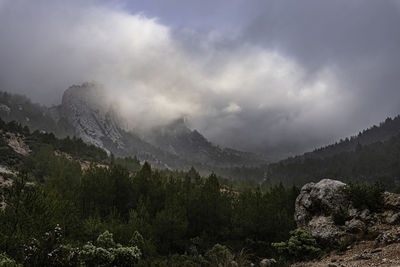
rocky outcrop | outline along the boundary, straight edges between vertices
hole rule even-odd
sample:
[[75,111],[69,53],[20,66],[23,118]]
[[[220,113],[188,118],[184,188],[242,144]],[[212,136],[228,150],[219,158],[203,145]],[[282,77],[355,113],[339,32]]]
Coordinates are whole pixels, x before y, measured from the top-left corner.
[[324,179],[317,183],[311,183],[304,185],[296,201],[295,212],[295,219],[298,226],[307,229],[311,234],[315,238],[320,242],[327,244],[336,243],[346,235],[346,230],[334,223],[334,217],[345,213],[350,208],[350,203],[347,199],[342,189],[344,188],[345,184],[339,181],[327,179]]
[[29,154],[31,151],[28,145],[25,143],[22,135],[9,132],[8,131],[5,135],[5,138],[8,145],[17,153],[25,156]]
[[80,137],[85,142],[102,148],[109,153],[110,151],[107,142],[111,143],[118,148],[123,148],[125,144],[121,141],[122,137],[121,129],[119,128],[116,117],[114,118],[110,104],[105,101],[107,98],[101,85],[90,83],[85,83],[80,86],[73,86],[67,89],[64,93],[60,110],[60,117],[65,118],[68,123],[73,126],[76,136]]
[[95,83],[84,83],[80,85],[73,85],[64,92],[61,105],[51,108],[49,112],[56,122],[64,122],[72,128],[75,136],[79,137],[85,142],[100,147],[109,153],[119,156],[136,156],[142,160],[150,161],[154,165],[177,167],[183,165],[189,166],[195,163],[224,167],[237,166],[251,166],[264,163],[260,156],[231,149],[223,149],[213,144],[197,131],[189,129],[183,119],[179,119],[161,127],[156,127],[147,132],[139,133],[125,127],[126,121],[119,115],[117,105],[111,101],[103,86]]
[[371,212],[367,209],[359,210],[354,207],[351,202],[346,196],[343,189],[347,185],[339,181],[327,179],[324,179],[317,183],[311,183],[304,185],[296,201],[295,212],[295,219],[298,226],[307,229],[316,240],[321,244],[325,246],[337,246],[350,238],[367,239],[376,238],[375,244],[378,246],[396,242],[400,242],[400,228],[394,227],[400,224],[400,195],[387,192],[384,193],[384,204],[382,209],[378,212]]
[[338,213],[347,208],[349,204],[349,202],[342,191],[345,184],[339,181],[327,179],[324,179],[317,183],[308,183],[302,187],[300,194],[296,200],[296,207],[295,220],[300,227],[305,227],[316,215],[325,216],[329,216],[333,213]]

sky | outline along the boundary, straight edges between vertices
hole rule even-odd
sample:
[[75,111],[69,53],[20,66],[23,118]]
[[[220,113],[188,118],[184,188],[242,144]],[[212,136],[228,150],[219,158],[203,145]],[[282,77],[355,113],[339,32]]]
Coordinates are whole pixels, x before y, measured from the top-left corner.
[[104,85],[111,101],[117,105],[132,129],[144,130],[169,123],[184,116],[192,129],[197,129],[208,138],[219,145],[261,153],[282,153],[286,155],[299,153],[334,142],[400,113],[400,0],[348,0],[323,1],[319,0],[233,0],[229,1],[215,0],[190,1],[184,0],[68,0],[0,0],[0,90],[24,94],[46,106],[60,103],[63,91],[73,84],[95,81]]

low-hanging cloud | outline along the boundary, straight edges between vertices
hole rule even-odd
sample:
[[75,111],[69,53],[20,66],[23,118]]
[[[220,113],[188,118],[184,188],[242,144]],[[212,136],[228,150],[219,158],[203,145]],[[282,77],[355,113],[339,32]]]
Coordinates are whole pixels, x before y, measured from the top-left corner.
[[36,1],[22,0],[0,0],[0,85],[2,89],[26,94],[35,100],[47,104],[57,104],[64,90],[71,85],[89,81],[96,81],[104,85],[111,101],[116,102],[129,127],[142,130],[168,123],[177,118],[187,117],[192,128],[196,128],[217,143],[242,149],[263,152],[268,148],[286,145],[286,153],[300,151],[344,134],[350,128],[331,123],[356,112],[353,104],[357,97],[356,91],[348,90],[352,83],[344,81],[338,77],[342,71],[337,64],[325,63],[312,70],[307,62],[271,45],[264,45],[252,37],[241,38],[253,33],[257,23],[251,24],[242,37],[230,37],[216,30],[201,33],[189,29],[177,30],[161,23],[158,19],[139,14],[131,14],[117,6],[101,4],[87,0],[82,1],[40,0]]

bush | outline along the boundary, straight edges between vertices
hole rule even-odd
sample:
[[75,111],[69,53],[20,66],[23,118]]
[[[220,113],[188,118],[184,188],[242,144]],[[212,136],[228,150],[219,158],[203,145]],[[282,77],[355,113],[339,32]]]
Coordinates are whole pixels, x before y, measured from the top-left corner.
[[225,266],[229,266],[231,262],[232,262],[234,258],[232,254],[228,248],[226,246],[218,244],[215,244],[211,249],[207,251],[205,255],[206,259],[210,262],[212,266],[218,266],[220,265]]
[[114,259],[114,257],[112,253],[106,249],[101,247],[97,247],[91,244],[86,244],[83,248],[80,254],[80,259],[85,265],[86,266],[110,266]]
[[270,244],[277,249],[279,255],[280,255],[281,259],[291,261],[296,261],[309,260],[317,257],[321,250],[316,245],[316,241],[306,230],[301,228],[298,228],[290,232],[290,237],[288,241],[284,242]]
[[128,247],[123,247],[119,244],[114,242],[113,236],[110,232],[106,231],[100,235],[97,239],[96,243],[98,247],[91,244],[85,245],[80,253],[80,258],[83,263],[87,266],[122,266],[120,267],[129,266],[133,266],[137,263],[141,256],[141,252],[138,247],[134,246]]
[[105,231],[105,232],[99,235],[96,241],[97,245],[103,248],[107,248],[106,249],[115,247],[116,245],[116,244],[113,239],[113,234],[108,231]]
[[[60,226],[57,224],[53,229],[44,233],[39,239],[33,238],[30,239],[29,243],[25,244],[24,250],[25,254],[24,265],[31,266],[69,266],[67,261],[72,260],[72,256],[70,256],[70,251],[61,245],[62,233]],[[70,260],[66,260],[67,257]]]
[[381,209],[383,205],[383,194],[385,189],[382,183],[376,183],[372,185],[367,185],[369,184],[354,182],[356,183],[350,183],[344,187],[344,191],[349,200],[353,203],[354,207],[358,209],[368,209],[371,211],[376,211]]
[[136,247],[120,247],[112,249],[111,250],[112,254],[113,252],[114,257],[113,264],[114,266],[125,267],[134,266],[136,262],[137,263],[140,258],[141,254],[140,250]]
[[22,267],[22,265],[16,263],[16,261],[10,258],[4,253],[0,253],[0,267]]
[[348,246],[349,246],[356,242],[358,240],[353,236],[349,236],[351,237],[348,237],[342,240],[339,244],[338,250],[343,252],[347,250]]

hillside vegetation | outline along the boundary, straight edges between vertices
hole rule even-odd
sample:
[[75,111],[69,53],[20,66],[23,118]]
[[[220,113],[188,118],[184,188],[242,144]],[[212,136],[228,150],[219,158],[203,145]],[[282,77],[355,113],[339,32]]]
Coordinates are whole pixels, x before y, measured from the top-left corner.
[[399,190],[400,182],[400,134],[398,134],[400,127],[400,116],[393,119],[388,119],[378,127],[375,126],[361,133],[356,137],[343,140],[335,145],[331,145],[303,155],[287,159],[274,164],[269,164],[266,177],[268,181],[273,182],[280,181],[286,184],[293,184],[302,185],[311,181],[317,181],[325,178],[340,179],[346,182],[351,181],[358,181],[371,183],[378,182],[382,182],[388,190]]
[[368,145],[358,145],[355,151],[342,152],[332,156],[323,158],[313,157],[298,157],[286,160],[269,166],[267,175],[268,179],[274,181],[278,180],[288,184],[303,184],[312,181],[316,181],[325,178],[337,179],[339,178],[345,181],[381,182],[385,184],[388,189],[392,190],[399,187],[400,183],[400,134],[384,142],[379,142]]
[[[3,157],[0,163],[14,169],[15,175],[5,177],[12,180],[12,185],[2,185],[1,191],[4,207],[0,214],[0,250],[3,258],[29,266],[76,266],[80,264],[87,266],[128,266],[132,264],[166,266],[209,266],[215,264],[225,264],[235,259],[239,262],[245,262],[275,255],[270,243],[285,240],[295,225],[293,218],[294,202],[299,190],[295,188],[286,188],[281,185],[265,188],[252,184],[244,185],[220,178],[213,174],[202,178],[193,167],[189,172],[162,170],[153,170],[148,163],[144,163],[139,170],[134,170],[131,159],[121,159],[110,157],[101,149],[87,145],[78,139],[57,139],[54,135],[37,132],[30,133],[29,129],[13,122],[7,123],[0,121],[2,141],[1,148]],[[28,145],[30,152],[24,155],[16,152],[7,144],[6,134],[15,134]],[[80,164],[83,159],[93,163],[85,171]],[[13,156],[16,161],[9,161]]]

